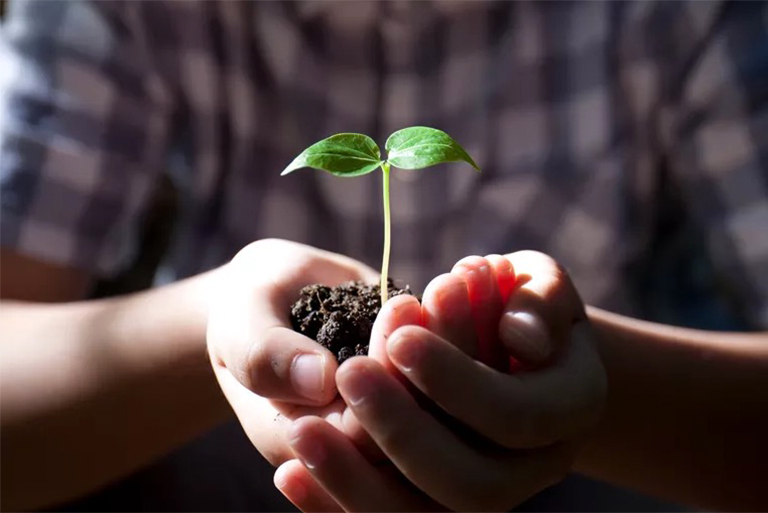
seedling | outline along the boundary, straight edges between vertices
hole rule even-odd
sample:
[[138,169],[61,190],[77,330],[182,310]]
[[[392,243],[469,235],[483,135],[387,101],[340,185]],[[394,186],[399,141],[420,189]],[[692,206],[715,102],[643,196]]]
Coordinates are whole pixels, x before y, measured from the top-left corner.
[[280,175],[283,176],[301,168],[307,167],[322,170],[341,177],[353,177],[367,174],[379,168],[383,171],[384,245],[381,274],[381,305],[385,304],[388,298],[388,273],[391,239],[389,178],[391,166],[409,170],[421,169],[442,163],[458,161],[465,161],[478,171],[481,170],[466,151],[445,132],[430,127],[409,127],[395,132],[386,140],[387,159],[382,160],[380,150],[374,140],[364,134],[350,133],[337,134],[311,145],[293,160]]

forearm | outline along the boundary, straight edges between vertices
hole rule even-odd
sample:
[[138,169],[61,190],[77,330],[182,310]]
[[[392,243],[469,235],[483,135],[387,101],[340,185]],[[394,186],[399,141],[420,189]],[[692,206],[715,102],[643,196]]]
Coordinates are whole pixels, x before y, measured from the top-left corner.
[[205,342],[208,288],[212,272],[166,287],[116,299],[51,305],[3,302],[0,318],[3,332],[0,362],[2,441],[2,496],[5,509],[36,508],[83,494],[141,467],[227,418],[231,412],[218,388],[208,361]]
[[578,469],[586,474],[673,500],[714,509],[760,509],[768,505],[768,495],[764,483],[768,460],[768,334],[728,334],[674,328],[637,321],[591,308],[589,314],[598,336],[599,347],[608,375],[608,400],[603,422],[578,461]]

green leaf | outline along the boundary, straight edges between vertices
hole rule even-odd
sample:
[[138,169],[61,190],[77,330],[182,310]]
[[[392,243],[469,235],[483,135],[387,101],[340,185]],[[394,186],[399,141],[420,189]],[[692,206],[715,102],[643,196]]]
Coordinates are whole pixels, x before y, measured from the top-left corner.
[[360,176],[371,172],[379,167],[383,162],[380,157],[380,150],[376,143],[367,135],[352,133],[340,133],[316,143],[306,149],[289,164],[281,174],[283,176],[301,168],[308,167],[325,171],[337,176],[348,177]]
[[470,156],[459,144],[443,131],[428,127],[410,127],[395,132],[388,139],[385,146],[388,153],[388,161],[393,166],[403,169],[419,169],[446,162],[465,161],[480,172],[480,169]]

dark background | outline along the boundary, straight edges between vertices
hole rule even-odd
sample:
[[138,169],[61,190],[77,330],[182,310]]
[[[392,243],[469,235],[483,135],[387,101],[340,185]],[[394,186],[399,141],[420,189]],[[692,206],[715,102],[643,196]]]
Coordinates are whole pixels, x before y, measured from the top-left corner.
[[[744,330],[749,327],[737,314],[737,305],[730,301],[727,288],[717,279],[704,247],[702,237],[692,226],[673,187],[660,187],[665,196],[657,203],[665,206],[659,217],[650,257],[637,263],[628,273],[629,285],[634,289],[638,310],[644,319],[675,325],[714,330]],[[97,282],[92,297],[101,297],[132,292],[150,287],[156,270],[172,237],[177,208],[176,192],[170,180],[163,178],[143,220],[141,248],[131,266],[114,279]],[[520,506],[517,510],[550,511],[686,511],[680,507],[609,486],[578,476],[572,476],[562,485],[551,488]],[[134,493],[153,481],[156,488],[165,486],[154,480],[165,474],[162,470],[168,462],[161,461],[156,466],[85,500],[63,507],[69,510],[144,510],[148,505]],[[202,502],[188,502],[188,509],[203,510],[228,510],[215,495]],[[245,435],[230,426],[228,436],[233,443]],[[0,0],[0,19],[5,14],[7,0]],[[263,465],[255,452],[248,456],[256,464]],[[157,509],[161,504],[152,504],[149,508]]]

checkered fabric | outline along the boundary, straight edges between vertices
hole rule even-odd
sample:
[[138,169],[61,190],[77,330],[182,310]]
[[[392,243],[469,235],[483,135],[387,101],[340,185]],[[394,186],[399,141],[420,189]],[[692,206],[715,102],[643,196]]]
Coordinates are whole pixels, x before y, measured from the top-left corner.
[[463,256],[531,248],[548,252],[564,263],[588,302],[629,314],[633,304],[626,273],[646,252],[657,218],[659,189],[673,186],[703,238],[719,276],[730,285],[746,315],[768,327],[768,4],[761,2],[516,3],[500,2],[62,2],[12,1],[3,33],[0,144],[2,245],[31,256],[109,276],[122,268],[135,250],[137,227],[159,174],[170,172],[181,193],[181,222],[165,267],[180,278],[223,263],[248,242],[265,237],[284,237],[346,254],[378,267],[382,246],[380,175],[343,180],[311,169],[280,178],[282,168],[307,145],[336,132],[366,132],[382,144],[390,132],[409,125],[437,126],[454,136],[484,169],[479,175],[464,164],[393,173],[393,274],[419,288]]

